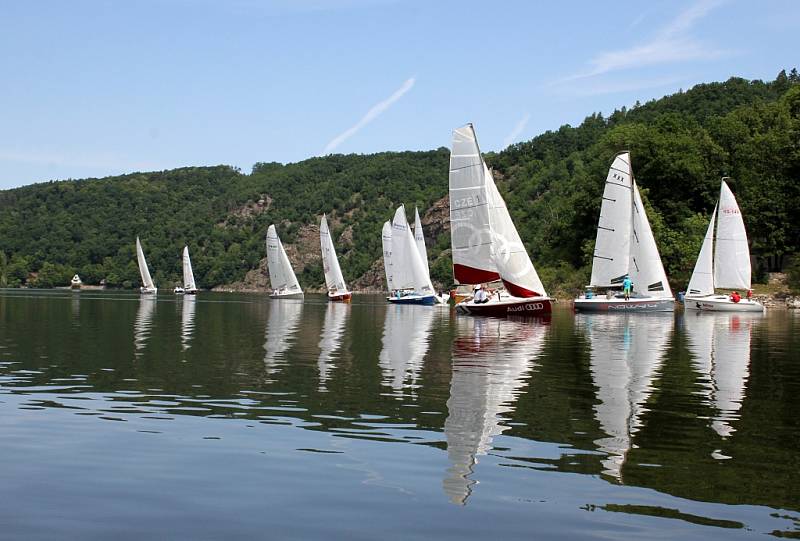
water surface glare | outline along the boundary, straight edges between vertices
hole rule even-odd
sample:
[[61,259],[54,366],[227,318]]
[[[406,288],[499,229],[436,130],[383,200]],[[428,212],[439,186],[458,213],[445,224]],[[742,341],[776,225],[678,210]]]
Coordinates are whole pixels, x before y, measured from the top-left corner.
[[319,296],[273,302],[264,296],[202,293],[195,298],[160,295],[155,300],[128,293],[0,290],[0,539],[273,539],[729,539],[771,536],[800,537],[800,314],[775,309],[765,315],[663,314],[576,315],[561,305],[550,319],[510,321],[460,317],[441,307],[387,306],[381,296],[356,296],[351,305],[327,303]]

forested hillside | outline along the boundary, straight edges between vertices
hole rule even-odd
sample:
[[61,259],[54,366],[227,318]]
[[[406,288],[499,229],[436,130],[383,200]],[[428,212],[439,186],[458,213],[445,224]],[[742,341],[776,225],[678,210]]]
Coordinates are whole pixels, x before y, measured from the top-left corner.
[[[329,214],[346,278],[353,282],[380,263],[380,228],[400,202],[423,213],[438,202],[440,210],[447,193],[448,150],[329,156],[292,164],[258,163],[249,175],[227,166],[188,168],[107,178],[43,183],[0,192],[0,284],[46,287],[66,284],[75,271],[87,282],[137,288],[139,280],[134,251],[135,236],[140,236],[157,284],[167,289],[179,280],[181,248],[188,243],[200,287],[208,288],[242,280],[265,256],[264,237],[269,224],[276,223],[304,287],[319,287],[323,280],[319,260],[311,254],[318,221],[323,211]],[[565,126],[486,157],[543,280],[548,289],[577,287],[587,279],[605,174],[614,154],[623,149],[631,150],[634,169],[669,276],[678,289],[685,286],[717,196],[720,178],[727,175],[741,205],[757,263],[757,279],[769,270],[779,270],[800,245],[800,78],[795,70],[770,82],[737,80],[699,85],[684,92],[606,115],[592,114],[578,127]],[[440,212],[427,216],[436,237],[429,240],[434,280],[450,283],[449,234]]]

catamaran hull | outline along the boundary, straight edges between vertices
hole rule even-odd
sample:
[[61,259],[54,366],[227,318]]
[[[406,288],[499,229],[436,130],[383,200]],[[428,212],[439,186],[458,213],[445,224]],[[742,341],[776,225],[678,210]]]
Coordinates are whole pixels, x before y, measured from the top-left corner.
[[756,301],[744,299],[735,304],[728,296],[712,295],[714,296],[698,297],[686,296],[684,299],[685,308],[688,310],[713,311],[732,312],[762,312],[765,310],[764,306]]
[[332,302],[350,302],[352,297],[352,293],[348,292],[348,293],[332,295],[329,292],[328,296],[328,300]]
[[284,293],[286,294],[278,293],[271,293],[269,296],[274,299],[304,299],[304,292],[296,292],[294,293]]
[[387,297],[388,302],[395,304],[425,305],[433,305],[437,303],[437,298],[433,295],[428,295],[424,296],[420,295],[408,295],[401,297]]
[[615,313],[620,312],[669,312],[674,311],[675,305],[674,299],[670,298],[632,298],[628,300],[621,298],[615,298],[611,299],[603,298],[599,298],[585,299],[581,298],[574,300],[574,307],[576,311],[587,312]]
[[462,302],[456,305],[457,312],[461,314],[477,316],[498,317],[525,317],[549,315],[552,311],[552,299],[545,297],[535,297],[533,298],[512,298],[478,304],[470,300]]

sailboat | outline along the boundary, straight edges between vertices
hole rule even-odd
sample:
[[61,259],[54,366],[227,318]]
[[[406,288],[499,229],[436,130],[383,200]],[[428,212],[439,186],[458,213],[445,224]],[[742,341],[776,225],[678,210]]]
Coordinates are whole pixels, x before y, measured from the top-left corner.
[[142,281],[142,285],[140,288],[140,292],[144,294],[157,294],[157,288],[154,283],[150,274],[140,241],[139,237],[137,235],[136,242],[136,246],[137,260]]
[[79,290],[82,286],[82,281],[79,276],[78,274],[75,274],[71,280],[71,281],[70,285],[71,289]]
[[[420,255],[420,250],[407,221],[404,207],[402,204],[396,211],[391,227],[390,248],[389,258],[392,275],[391,294],[387,299],[390,303],[401,304],[414,304],[433,305],[437,300],[430,278]],[[424,240],[422,250],[424,249]]]
[[278,236],[274,225],[270,225],[268,231],[266,239],[269,273],[272,290],[270,297],[275,298],[303,298],[304,295],[281,242]]
[[197,293],[197,289],[194,277],[187,245],[183,248],[182,259],[183,286],[176,286],[174,290],[174,294],[187,294],[194,295]]
[[[586,294],[574,300],[575,310],[597,312],[626,311],[674,311],[674,300],[631,167],[630,152],[624,151],[617,154],[609,170],[605,185],[597,231],[592,270],[591,283],[588,289],[593,294]],[[627,300],[621,291],[615,293],[615,288],[620,289],[627,276],[633,282],[632,293]],[[604,289],[606,294],[594,294],[595,291]]]
[[457,311],[464,314],[494,316],[535,316],[551,313],[552,301],[547,295],[493,179],[492,175],[482,158],[473,126],[468,124],[454,131],[449,172],[449,190],[452,254],[455,280],[461,284],[480,285],[487,282],[502,280],[505,290],[493,293],[486,302],[472,298],[456,305]]
[[[752,299],[742,299],[735,303],[729,295],[715,295],[715,288],[751,291],[751,264],[747,236],[741,213],[735,198],[727,184],[725,176],[722,180],[719,201],[713,212],[684,300],[686,309],[717,311],[764,312],[764,306]],[[712,252],[716,238],[716,251]],[[716,236],[714,230],[716,223]]]
[[337,257],[325,214],[323,214],[320,225],[320,237],[323,267],[328,295],[329,301],[338,301],[349,302],[353,294],[347,289]]

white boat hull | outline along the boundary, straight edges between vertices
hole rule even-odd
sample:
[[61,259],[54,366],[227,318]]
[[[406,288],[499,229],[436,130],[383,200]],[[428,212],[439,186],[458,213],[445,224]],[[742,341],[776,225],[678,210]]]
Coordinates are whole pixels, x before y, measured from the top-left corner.
[[738,303],[734,303],[729,296],[725,295],[691,296],[688,295],[684,297],[684,305],[687,310],[734,312],[764,312],[764,306],[756,301],[744,299],[741,299]]
[[302,292],[273,292],[269,294],[269,297],[275,299],[303,299],[305,294],[301,291]]
[[614,297],[610,299],[604,296],[598,296],[590,299],[580,298],[574,300],[574,307],[576,311],[587,312],[606,312],[610,313],[621,312],[667,312],[674,311],[675,303],[674,299],[670,298],[654,297],[633,297],[627,300],[621,297]]
[[150,288],[140,287],[140,293],[143,294],[149,294],[156,295],[157,293],[157,288]]

